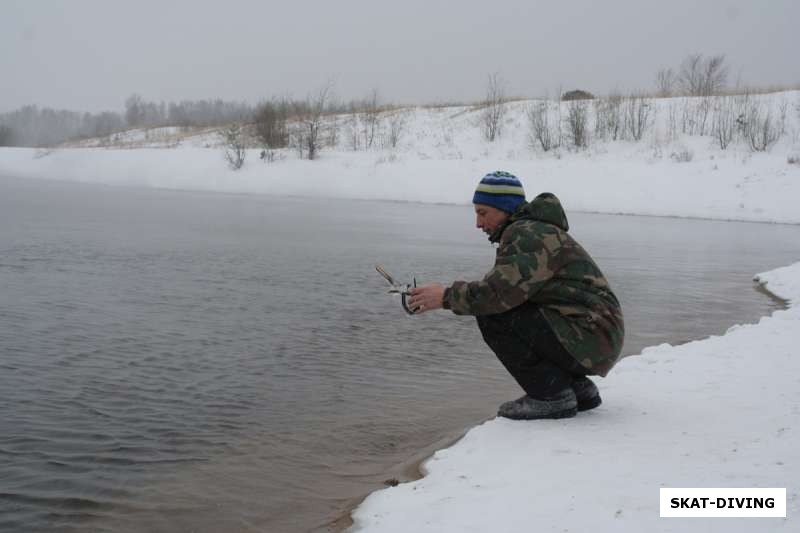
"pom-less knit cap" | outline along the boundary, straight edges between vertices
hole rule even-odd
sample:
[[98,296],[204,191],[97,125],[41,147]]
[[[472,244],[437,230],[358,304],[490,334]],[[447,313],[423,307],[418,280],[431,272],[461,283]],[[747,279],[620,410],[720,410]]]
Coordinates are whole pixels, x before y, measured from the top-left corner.
[[473,199],[473,204],[481,204],[490,206],[511,214],[525,201],[525,195],[523,187],[520,181],[513,175],[507,172],[501,171],[496,171],[486,175],[480,182],[475,191]]

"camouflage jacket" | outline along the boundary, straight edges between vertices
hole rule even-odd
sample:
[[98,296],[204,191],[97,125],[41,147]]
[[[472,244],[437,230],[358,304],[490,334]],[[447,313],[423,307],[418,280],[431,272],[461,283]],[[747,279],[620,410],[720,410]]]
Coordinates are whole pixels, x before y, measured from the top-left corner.
[[570,354],[593,374],[605,376],[619,358],[624,338],[624,325],[621,307],[603,274],[589,255],[568,233],[568,222],[559,201],[552,193],[542,193],[531,202],[522,204],[506,223],[490,237],[490,241],[499,243],[495,265],[481,281],[468,282],[457,281],[445,290],[444,306],[459,315],[490,315],[507,311],[527,302],[538,306],[560,341]]

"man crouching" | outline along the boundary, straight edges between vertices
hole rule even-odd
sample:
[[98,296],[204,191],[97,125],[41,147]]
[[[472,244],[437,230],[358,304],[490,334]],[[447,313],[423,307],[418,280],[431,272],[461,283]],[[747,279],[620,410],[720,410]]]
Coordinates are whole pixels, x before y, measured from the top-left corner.
[[477,227],[489,235],[490,242],[499,243],[494,266],[481,281],[456,281],[448,288],[435,284],[412,289],[409,307],[417,313],[443,308],[460,315],[475,315],[484,340],[526,393],[522,398],[501,404],[498,416],[514,419],[551,419],[572,417],[578,412],[600,406],[601,400],[597,387],[586,375],[606,375],[619,358],[624,340],[624,323],[620,304],[602,273],[590,256],[568,233],[568,221],[559,201],[552,193],[542,193],[528,204],[521,182],[511,174],[499,171],[487,175],[480,181],[473,198]]

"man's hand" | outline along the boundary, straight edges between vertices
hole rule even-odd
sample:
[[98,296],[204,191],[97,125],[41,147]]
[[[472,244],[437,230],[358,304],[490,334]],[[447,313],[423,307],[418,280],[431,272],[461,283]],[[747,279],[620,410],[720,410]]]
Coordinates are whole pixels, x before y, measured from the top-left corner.
[[443,296],[446,288],[439,284],[432,284],[426,286],[414,288],[410,290],[411,297],[408,302],[409,308],[418,314],[437,309],[443,308]]

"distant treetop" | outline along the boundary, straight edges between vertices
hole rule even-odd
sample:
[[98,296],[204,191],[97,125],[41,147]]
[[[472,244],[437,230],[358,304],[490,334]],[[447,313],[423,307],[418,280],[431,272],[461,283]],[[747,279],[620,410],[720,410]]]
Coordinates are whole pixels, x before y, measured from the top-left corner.
[[562,96],[562,101],[564,101],[594,99],[595,97],[592,93],[585,91],[576,89],[571,91],[565,92]]

